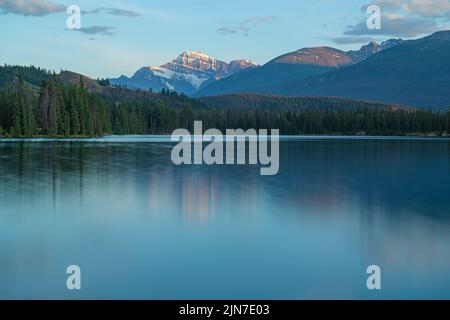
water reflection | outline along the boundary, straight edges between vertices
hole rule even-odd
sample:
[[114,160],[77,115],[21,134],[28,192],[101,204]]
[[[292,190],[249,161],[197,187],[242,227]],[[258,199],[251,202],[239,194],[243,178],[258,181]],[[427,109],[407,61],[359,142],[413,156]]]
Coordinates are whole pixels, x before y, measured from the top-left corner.
[[[0,298],[73,298],[64,288],[64,270],[67,265],[77,262],[85,267],[90,285],[74,298],[264,298],[450,298],[450,142],[445,140],[337,140],[317,139],[282,142],[280,153],[280,174],[272,177],[261,177],[256,166],[174,166],[170,160],[171,143],[163,141],[142,141],[138,139],[122,143],[111,141],[0,142]],[[383,270],[383,292],[375,294],[365,288],[365,268],[370,264],[379,264]]]

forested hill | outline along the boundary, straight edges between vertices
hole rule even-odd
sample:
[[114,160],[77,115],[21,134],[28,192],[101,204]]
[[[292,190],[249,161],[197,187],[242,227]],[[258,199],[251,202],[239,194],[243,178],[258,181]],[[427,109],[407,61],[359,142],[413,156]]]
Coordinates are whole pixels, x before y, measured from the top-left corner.
[[402,134],[440,134],[449,132],[450,113],[426,111],[376,103],[327,98],[291,98],[251,95],[236,95],[195,99],[172,92],[164,91],[157,93],[112,87],[104,80],[98,81],[70,72],[63,72],[58,75],[38,68],[26,67],[0,67],[0,136],[7,137],[60,136],[96,136],[110,134],[169,134],[178,128],[192,129],[195,120],[202,120],[205,128],[217,128],[223,130],[230,128],[280,129],[282,134],[381,134],[385,135]]
[[257,108],[275,110],[292,110],[306,108],[326,109],[330,108],[335,109],[375,108],[389,110],[407,109],[412,110],[412,108],[396,104],[388,104],[370,101],[352,100],[328,97],[287,97],[267,95],[249,94],[231,94],[229,95],[213,96],[209,97],[199,98],[200,101],[210,106],[225,108]]
[[28,83],[35,86],[39,86],[43,80],[48,80],[51,76],[51,72],[44,69],[39,68],[32,66],[28,67],[4,65],[5,66],[0,66],[0,87],[2,87],[6,84],[18,80],[19,78]]

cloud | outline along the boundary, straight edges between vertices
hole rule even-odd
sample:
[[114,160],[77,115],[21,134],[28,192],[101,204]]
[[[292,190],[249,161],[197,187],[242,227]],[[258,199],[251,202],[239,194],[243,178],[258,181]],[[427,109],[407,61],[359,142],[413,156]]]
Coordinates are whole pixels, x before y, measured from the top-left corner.
[[224,35],[231,34],[236,34],[240,32],[241,31],[235,28],[223,27],[221,27],[217,29],[218,32]]
[[450,16],[450,0],[412,0],[404,6],[407,11],[423,16],[437,17],[440,16]]
[[88,27],[79,29],[73,29],[75,30],[89,35],[93,35],[100,34],[110,36],[115,34],[112,30],[116,29],[114,27],[106,26],[90,26],[92,27]]
[[0,0],[0,14],[4,15],[7,14],[16,14],[26,16],[45,16],[47,15],[66,11],[66,6],[64,5],[45,0]]
[[[364,19],[360,22],[354,25],[348,26],[343,33],[345,37],[368,36],[382,35],[386,36],[403,37],[415,37],[435,32],[439,30],[446,29],[450,18],[450,0],[374,0],[360,8],[364,13]],[[382,28],[379,30],[369,30],[366,25],[366,20],[368,17],[366,13],[368,6],[373,4],[379,5],[382,13]]]
[[248,36],[252,30],[268,22],[272,21],[276,19],[276,17],[272,16],[264,16],[260,17],[257,17],[248,19],[243,21],[239,26],[231,27],[221,27],[216,30],[223,35],[234,34],[242,34],[246,36]]
[[367,28],[366,21],[360,22],[359,24],[351,26],[347,26],[347,30],[343,34],[347,36],[383,35],[387,36],[404,37],[411,37],[436,32],[439,28],[438,23],[433,19],[429,19],[409,17],[400,16],[392,14],[383,14],[382,19],[382,27],[378,30],[370,30]]
[[86,14],[105,14],[119,16],[127,17],[131,17],[133,18],[143,16],[139,13],[134,11],[122,9],[114,8],[102,7],[101,7],[88,11],[83,12]]
[[[408,14],[415,15],[422,17],[446,17],[450,16],[450,0],[383,0],[375,0],[372,4],[379,5],[384,12],[402,11]],[[362,10],[366,12],[366,8],[371,4],[368,4],[364,6],[363,5]]]
[[[60,4],[47,0],[0,0],[0,14],[16,14],[26,16],[44,16],[56,13],[64,12],[68,9],[66,5]],[[106,7],[100,7],[95,9],[82,11],[83,14],[103,14],[126,17],[141,17],[140,13],[134,11],[122,9]]]
[[349,36],[346,36],[348,37],[340,37],[330,38],[330,40],[339,45],[356,44],[365,44],[375,40],[371,37]]

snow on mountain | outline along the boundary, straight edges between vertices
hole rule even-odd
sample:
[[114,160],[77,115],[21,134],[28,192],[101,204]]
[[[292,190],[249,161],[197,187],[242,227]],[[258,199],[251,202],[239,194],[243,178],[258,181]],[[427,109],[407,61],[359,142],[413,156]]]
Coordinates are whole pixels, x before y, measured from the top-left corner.
[[355,63],[360,62],[381,51],[395,47],[403,43],[405,41],[401,39],[390,39],[379,44],[373,40],[368,44],[363,46],[358,50],[348,51],[347,54],[352,58]]
[[248,60],[234,60],[229,63],[214,59],[200,51],[189,52],[185,51],[172,61],[159,67],[145,67],[140,69],[131,77],[122,76],[116,79],[110,79],[111,84],[116,85],[125,86],[129,88],[158,91],[164,89],[172,90],[190,95],[194,93],[204,85],[232,75],[246,69],[259,67],[258,65]]

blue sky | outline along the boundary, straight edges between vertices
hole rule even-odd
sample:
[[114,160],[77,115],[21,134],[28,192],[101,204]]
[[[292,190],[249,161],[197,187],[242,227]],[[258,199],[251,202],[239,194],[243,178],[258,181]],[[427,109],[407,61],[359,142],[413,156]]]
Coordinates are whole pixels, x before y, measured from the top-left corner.
[[[450,0],[307,0],[133,0],[127,1],[105,0],[94,1],[80,0],[65,1],[53,0],[0,0],[0,63],[41,66],[53,70],[68,69],[94,77],[116,77],[122,74],[131,75],[140,67],[148,65],[160,65],[171,60],[184,50],[201,50],[213,57],[227,61],[243,58],[262,64],[279,55],[305,47],[324,45],[345,49],[357,48],[370,40],[383,40],[394,37],[413,38],[447,28],[450,17]],[[369,30],[364,28],[367,16],[363,6],[375,2],[382,8],[384,27],[380,30]],[[83,10],[81,31],[67,30],[65,7],[74,3]]]

